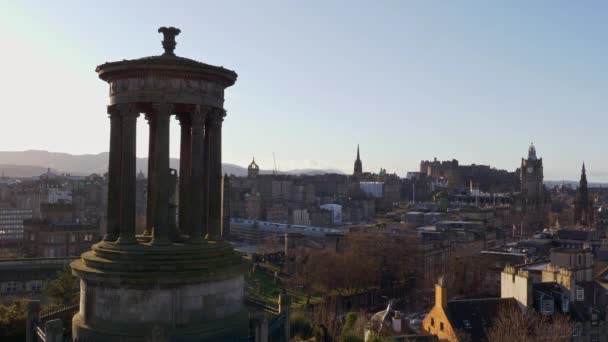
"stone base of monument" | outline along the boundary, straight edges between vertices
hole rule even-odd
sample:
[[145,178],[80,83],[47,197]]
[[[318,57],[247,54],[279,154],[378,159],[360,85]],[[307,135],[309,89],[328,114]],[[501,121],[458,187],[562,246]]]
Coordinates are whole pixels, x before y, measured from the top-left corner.
[[72,263],[73,272],[81,279],[80,311],[73,319],[73,339],[79,341],[225,341],[237,340],[248,335],[248,319],[244,304],[244,288],[243,267],[239,256],[227,242],[207,242],[200,244],[175,243],[161,246],[144,243],[129,245],[121,245],[110,242],[102,242],[93,246],[92,251],[84,253],[81,259]]

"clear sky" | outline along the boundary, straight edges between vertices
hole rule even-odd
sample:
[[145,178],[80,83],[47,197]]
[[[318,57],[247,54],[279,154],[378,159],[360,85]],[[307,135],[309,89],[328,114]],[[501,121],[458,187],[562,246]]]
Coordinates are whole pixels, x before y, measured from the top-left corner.
[[[176,54],[236,70],[239,75],[236,85],[226,90],[228,116],[224,124],[224,161],[246,166],[254,155],[262,168],[271,169],[273,151],[280,169],[305,168],[335,168],[351,173],[357,144],[361,144],[364,171],[378,171],[380,167],[399,174],[418,169],[420,159],[457,159],[462,163],[489,164],[514,171],[532,140],[544,162],[546,179],[578,179],[581,163],[586,162],[590,181],[608,181],[608,160],[606,156],[608,115],[608,2],[526,1],[284,1],[0,1],[0,93],[1,99],[0,150],[41,149],[79,154],[107,151],[110,125],[105,110],[108,88],[93,72],[96,66],[105,62],[161,54],[159,26],[181,27]],[[138,129],[138,156],[146,156],[147,126],[142,117]],[[179,156],[179,125],[172,123],[171,155]]]

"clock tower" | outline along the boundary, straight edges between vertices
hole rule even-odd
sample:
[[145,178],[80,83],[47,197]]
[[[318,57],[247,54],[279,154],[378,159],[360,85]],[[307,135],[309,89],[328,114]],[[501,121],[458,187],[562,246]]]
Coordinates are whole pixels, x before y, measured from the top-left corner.
[[521,192],[527,200],[529,204],[531,201],[532,203],[539,204],[543,202],[544,193],[543,176],[543,169],[542,158],[537,158],[536,150],[533,144],[531,144],[528,151],[528,158],[526,159],[522,158],[520,172]]
[[[531,144],[528,151],[527,159],[522,158],[519,171],[520,175],[521,189],[520,193],[516,197],[513,209],[515,210],[513,218],[514,224],[520,227],[520,233],[524,236],[529,236],[536,232],[541,231],[545,227],[549,200],[543,184],[543,169],[542,158],[538,158],[536,154],[536,150],[533,144]],[[515,229],[513,234],[515,235]]]

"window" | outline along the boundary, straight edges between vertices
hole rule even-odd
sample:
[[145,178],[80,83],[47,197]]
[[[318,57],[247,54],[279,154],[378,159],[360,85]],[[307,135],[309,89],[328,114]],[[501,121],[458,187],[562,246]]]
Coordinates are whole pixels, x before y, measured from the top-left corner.
[[435,325],[434,318],[431,318],[431,326],[434,327]]
[[70,237],[70,242],[75,242],[76,240],[76,236],[75,234],[71,234]]
[[584,299],[584,289],[580,287],[577,287],[576,290],[576,300],[579,301],[583,301]]
[[444,331],[444,323],[442,322],[440,322],[440,330],[443,331]]

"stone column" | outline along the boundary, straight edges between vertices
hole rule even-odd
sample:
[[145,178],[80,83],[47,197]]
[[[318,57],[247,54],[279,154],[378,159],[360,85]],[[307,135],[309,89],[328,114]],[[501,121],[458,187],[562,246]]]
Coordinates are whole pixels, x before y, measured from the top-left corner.
[[204,241],[204,230],[206,227],[204,217],[204,198],[206,194],[207,185],[204,178],[205,174],[204,170],[205,168],[204,151],[205,147],[204,124],[208,110],[198,105],[195,110],[191,115],[191,139],[192,143],[191,154],[192,165],[191,174],[190,202],[192,215],[191,218],[191,224],[189,233],[190,237],[190,242],[195,243],[200,243]]
[[205,237],[208,232],[208,214],[209,210],[208,206],[209,200],[209,176],[210,158],[209,160],[211,146],[210,139],[208,118],[213,108],[205,107],[205,111],[206,115],[203,119],[204,119],[204,128],[203,157],[202,186],[203,190],[202,195],[202,220],[203,234]]
[[122,138],[122,120],[116,106],[108,106],[108,111],[111,123],[110,134],[110,145],[108,169],[108,184],[107,207],[107,226],[106,233],[104,237],[104,241],[109,241],[114,242],[118,238],[120,223],[120,211],[121,203],[120,199],[121,179]]
[[192,223],[191,220],[192,212],[190,198],[192,189],[191,188],[192,149],[192,130],[190,117],[191,113],[183,113],[177,117],[180,122],[181,128],[180,153],[179,189],[178,213],[179,223],[179,230],[183,233],[190,233]]
[[155,189],[154,185],[155,177],[155,169],[154,164],[155,148],[154,150],[155,142],[154,135],[156,124],[155,116],[151,114],[145,114],[149,125],[149,140],[148,163],[147,188],[146,221],[145,232],[142,234],[148,236],[152,235],[152,231],[154,224],[155,215],[154,214],[154,199]]
[[223,109],[213,109],[210,114],[207,120],[206,130],[205,134],[210,138],[205,140],[209,142],[208,169],[208,198],[207,209],[208,225],[206,239],[215,241],[221,240],[222,210],[222,155],[221,157],[222,148],[221,131],[223,119],[225,113]]
[[139,114],[133,105],[122,105],[117,105],[122,117],[122,151],[121,174],[121,196],[120,233],[116,243],[121,244],[131,244],[136,243],[135,234],[136,214],[136,125]]
[[154,149],[154,199],[155,203],[154,208],[155,217],[154,222],[154,231],[152,244],[167,244],[170,242],[169,237],[169,197],[170,193],[169,188],[169,134],[170,116],[174,107],[171,104],[152,104],[152,111],[156,121],[156,125],[154,133],[155,144]]

